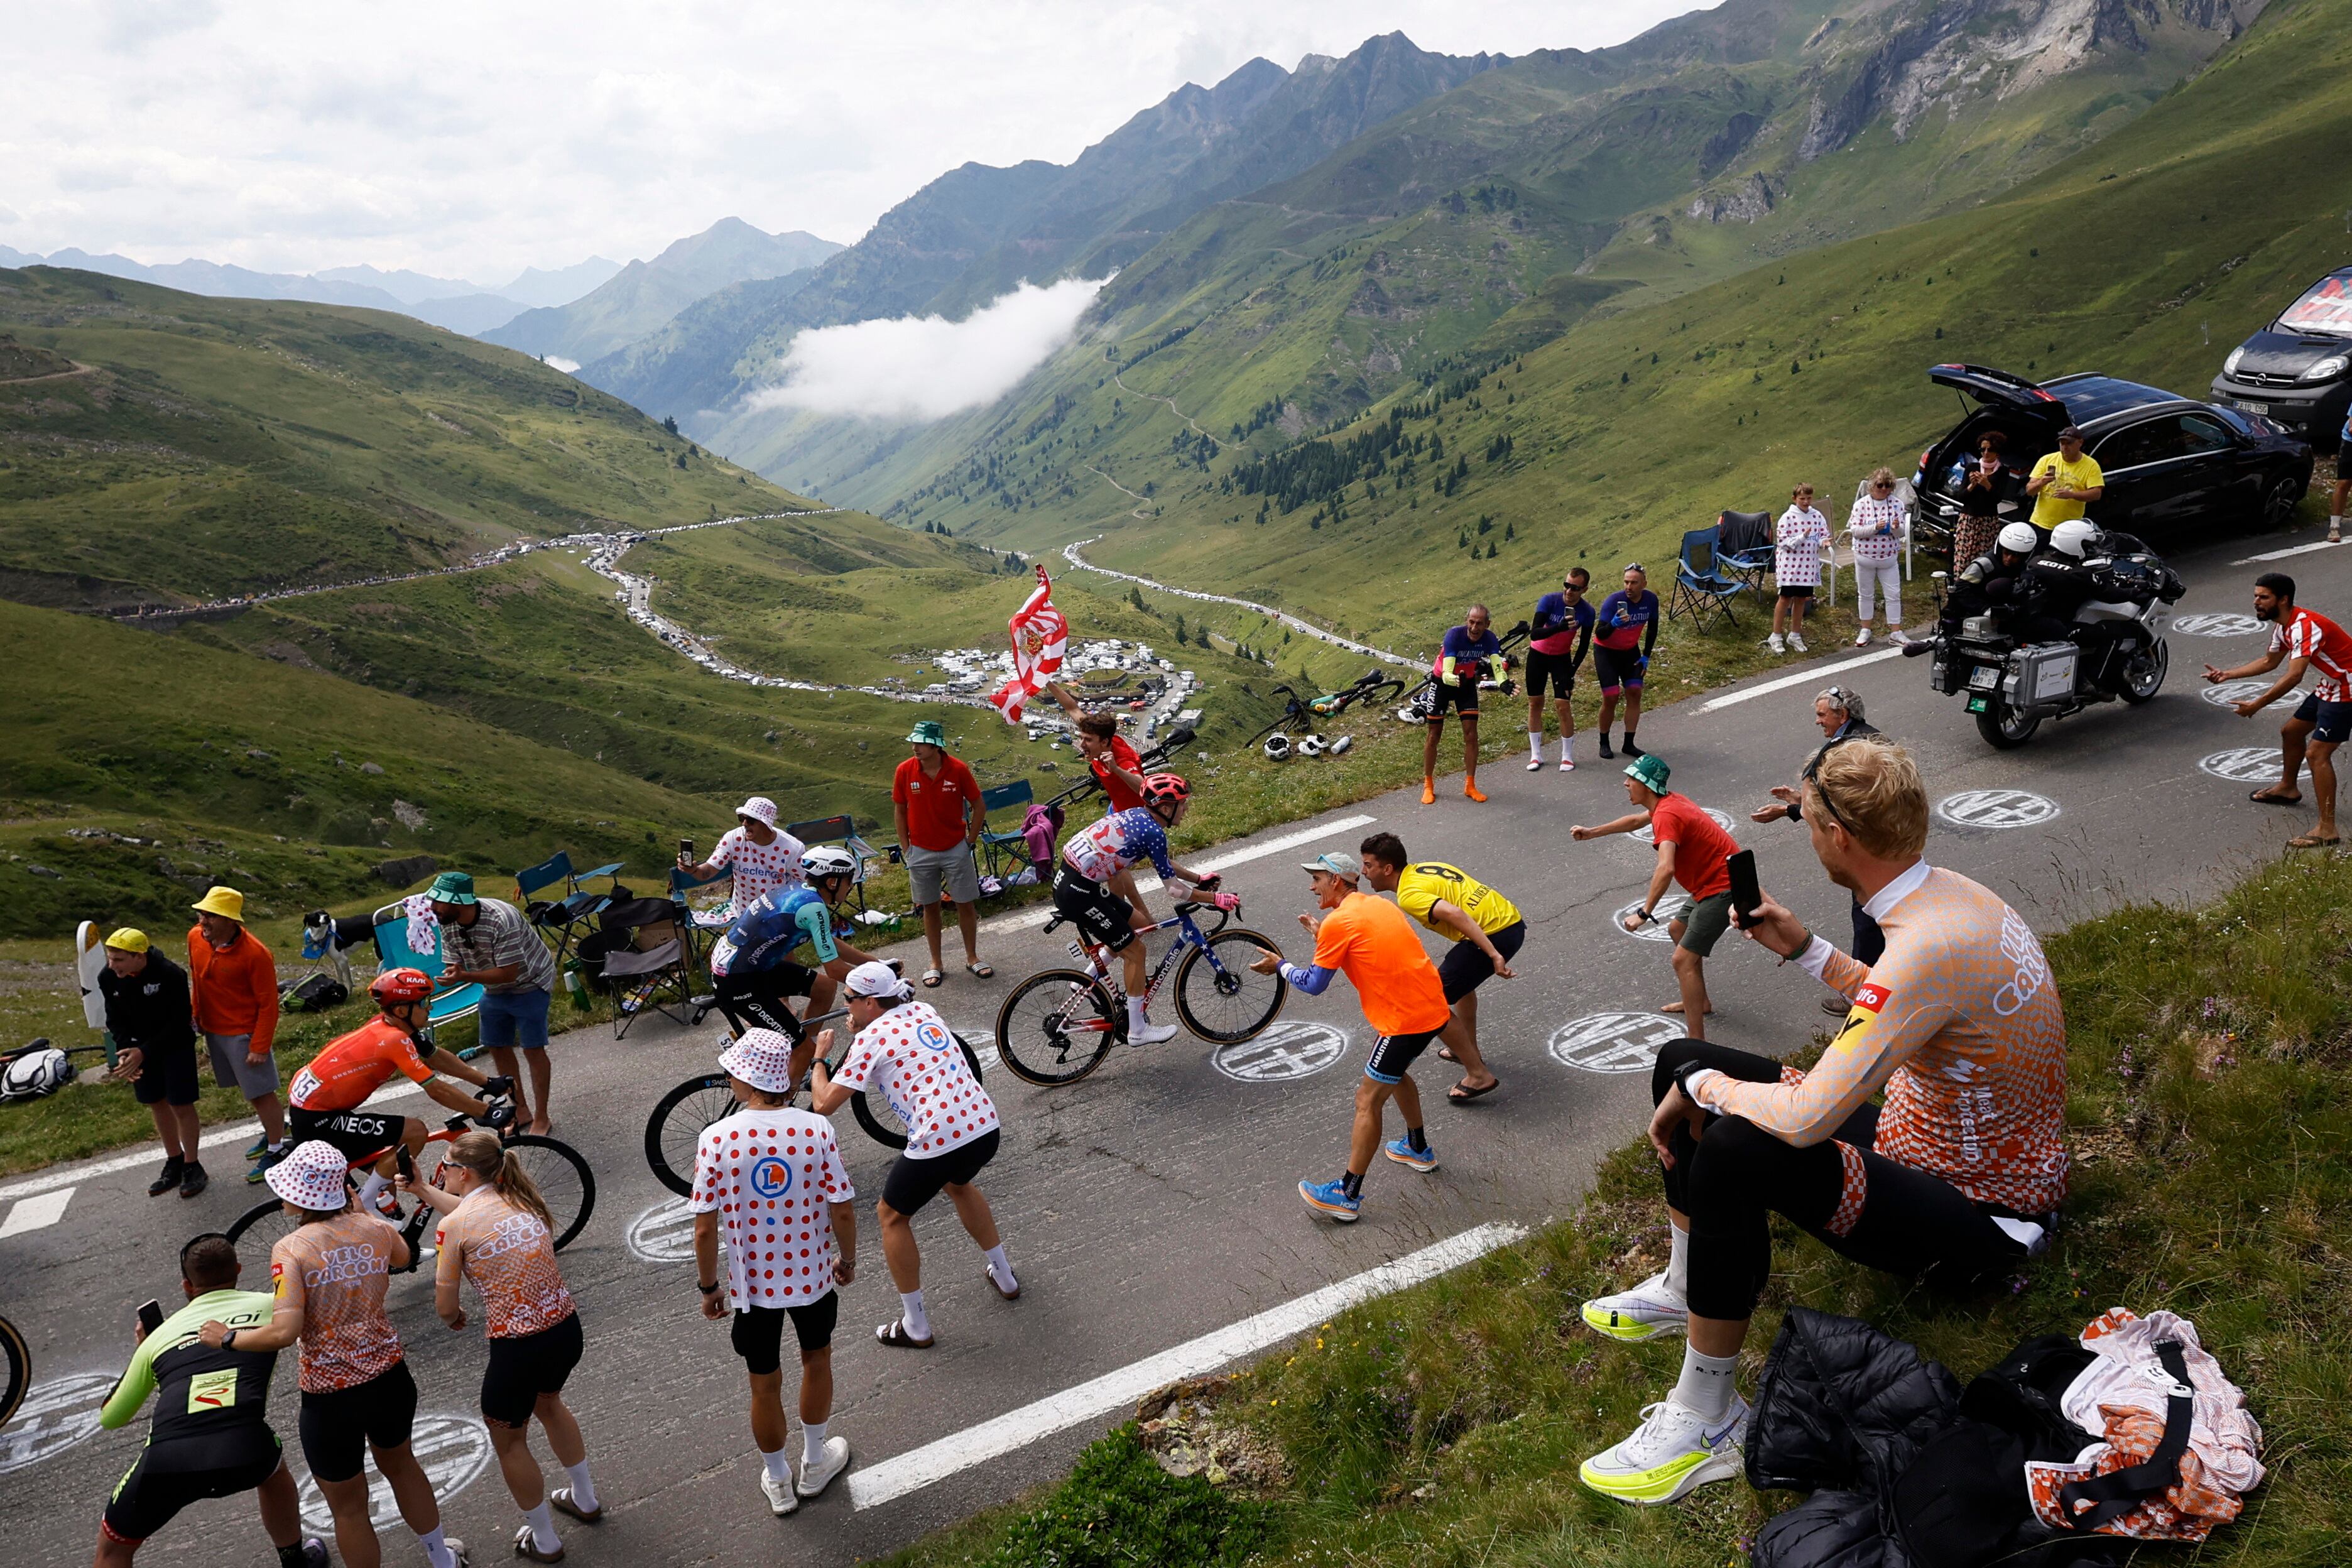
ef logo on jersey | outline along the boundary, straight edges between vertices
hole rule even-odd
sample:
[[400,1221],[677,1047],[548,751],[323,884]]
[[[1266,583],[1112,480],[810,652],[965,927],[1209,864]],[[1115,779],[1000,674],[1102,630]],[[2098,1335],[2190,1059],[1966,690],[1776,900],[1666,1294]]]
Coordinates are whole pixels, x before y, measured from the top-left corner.
[[272,1293],[274,1297],[282,1298],[285,1292],[284,1265],[273,1259],[271,1266]]
[[772,1199],[782,1197],[791,1190],[793,1179],[793,1168],[788,1162],[772,1156],[761,1158],[753,1163],[749,1173],[749,1180],[753,1190],[762,1197]]

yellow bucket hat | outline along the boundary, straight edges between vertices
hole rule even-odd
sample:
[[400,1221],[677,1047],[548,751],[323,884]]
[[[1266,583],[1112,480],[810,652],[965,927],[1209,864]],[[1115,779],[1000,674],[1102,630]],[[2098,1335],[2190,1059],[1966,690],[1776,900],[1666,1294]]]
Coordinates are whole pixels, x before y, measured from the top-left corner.
[[215,886],[200,900],[192,906],[196,911],[213,914],[242,922],[243,918],[244,895],[237,890],[223,886]]
[[108,948],[127,952],[142,953],[151,950],[151,942],[146,933],[137,929],[125,926],[117,930],[105,939],[103,945]]

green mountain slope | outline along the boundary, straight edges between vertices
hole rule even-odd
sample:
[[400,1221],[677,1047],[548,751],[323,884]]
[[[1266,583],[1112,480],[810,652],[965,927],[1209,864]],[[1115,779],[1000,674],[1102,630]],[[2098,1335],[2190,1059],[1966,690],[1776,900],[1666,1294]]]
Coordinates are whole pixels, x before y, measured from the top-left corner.
[[85,272],[0,269],[0,336],[28,356],[20,370],[0,366],[0,595],[62,606],[185,603],[315,582],[416,570],[516,538],[558,536],[609,519],[640,527],[787,507],[795,501],[754,475],[704,455],[612,397],[523,357],[392,313],[299,303],[202,298]]

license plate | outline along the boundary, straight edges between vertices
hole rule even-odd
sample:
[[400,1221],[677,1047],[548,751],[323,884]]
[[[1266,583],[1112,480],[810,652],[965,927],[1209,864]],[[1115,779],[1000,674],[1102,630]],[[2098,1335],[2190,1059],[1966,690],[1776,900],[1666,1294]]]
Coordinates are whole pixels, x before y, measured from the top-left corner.
[[2233,405],[2242,411],[2267,416],[2271,411],[2269,404],[2244,400],[2233,400]]
[[1968,683],[1970,689],[1979,691],[1989,691],[1997,687],[2001,671],[1998,668],[1990,666],[1979,666],[1969,673]]
[[1981,714],[1987,710],[1987,700],[1983,697],[1971,697],[1967,704],[1967,711],[1972,714]]

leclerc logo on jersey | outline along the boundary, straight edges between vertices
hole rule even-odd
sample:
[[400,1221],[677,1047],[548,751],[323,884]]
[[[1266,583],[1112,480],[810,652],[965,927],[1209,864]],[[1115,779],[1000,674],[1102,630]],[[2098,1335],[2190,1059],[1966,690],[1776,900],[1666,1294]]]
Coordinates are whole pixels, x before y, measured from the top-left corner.
[[936,1053],[944,1053],[951,1047],[951,1037],[948,1031],[937,1024],[926,1021],[917,1027],[915,1038],[919,1047]]
[[765,1157],[751,1165],[749,1178],[753,1190],[762,1197],[773,1199],[785,1195],[791,1189],[793,1178],[793,1169],[789,1163],[773,1157]]

